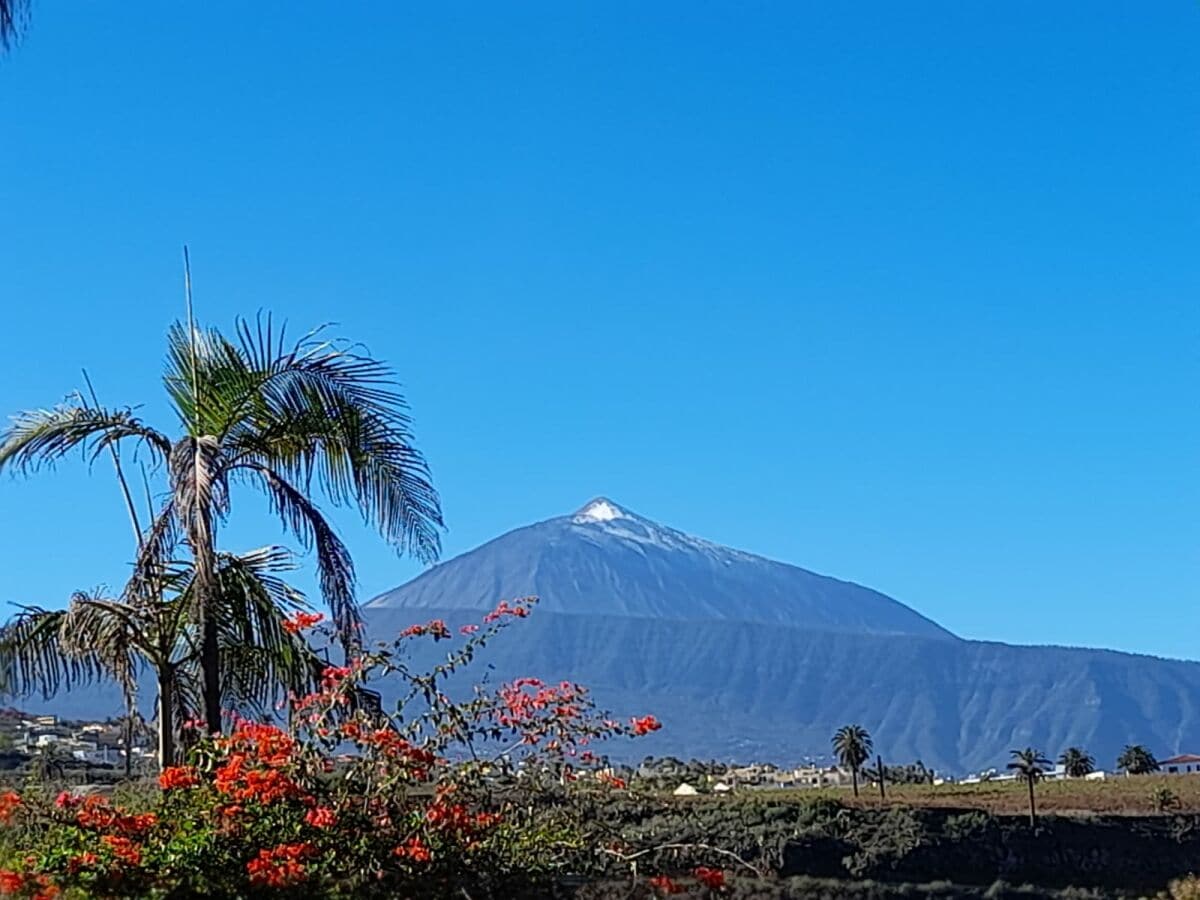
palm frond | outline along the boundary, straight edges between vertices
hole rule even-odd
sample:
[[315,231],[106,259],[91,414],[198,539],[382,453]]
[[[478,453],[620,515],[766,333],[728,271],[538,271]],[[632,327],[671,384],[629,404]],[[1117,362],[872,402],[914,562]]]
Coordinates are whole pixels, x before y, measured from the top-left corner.
[[36,607],[20,607],[18,614],[0,629],[0,692],[12,696],[27,696],[38,694],[48,699],[62,689],[70,689],[103,678],[106,674],[104,662],[97,653],[69,652],[64,643],[63,623],[67,618],[68,610],[47,610]]
[[160,600],[171,576],[172,559],[181,539],[173,503],[170,499],[158,511],[143,536],[131,575],[122,594],[122,599],[128,603],[142,603]]
[[322,595],[330,610],[332,621],[343,644],[355,643],[362,619],[355,598],[355,574],[352,560],[348,550],[316,506],[300,491],[268,467],[246,463],[240,468],[260,481],[273,507],[287,528],[294,533],[306,549],[315,549]]
[[11,47],[19,35],[25,21],[28,17],[29,0],[0,0],[0,49],[7,49]]
[[115,681],[121,689],[128,709],[135,707],[137,687],[137,675],[142,657],[154,652],[149,644],[144,622],[140,621],[136,610],[124,604],[78,594],[72,601],[61,624],[61,647],[64,653],[73,658],[92,657],[98,662],[105,676]]
[[75,449],[80,448],[92,459],[116,442],[130,439],[147,448],[156,462],[167,459],[172,445],[167,437],[142,423],[128,410],[114,411],[83,405],[66,404],[55,408],[25,411],[15,416],[8,428],[0,436],[0,469],[10,467],[24,473],[32,472],[45,465],[51,465]]
[[243,320],[238,324],[244,363],[230,379],[252,387],[253,394],[244,398],[226,436],[231,459],[248,459],[278,471],[284,478],[310,489],[314,476],[335,505],[357,505],[364,515],[388,540],[426,562],[436,559],[440,552],[441,511],[427,463],[415,446],[406,401],[394,388],[391,370],[376,360],[357,354],[343,343],[317,340],[315,332],[285,351],[281,334],[276,338],[269,318],[259,320],[255,329]]

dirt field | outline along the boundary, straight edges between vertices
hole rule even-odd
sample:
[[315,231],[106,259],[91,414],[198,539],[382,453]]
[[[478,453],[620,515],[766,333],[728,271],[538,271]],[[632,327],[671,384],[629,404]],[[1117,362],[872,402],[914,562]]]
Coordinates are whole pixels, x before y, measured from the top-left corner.
[[[1127,777],[1114,777],[1104,781],[1064,780],[1038,783],[1035,789],[1038,812],[1076,815],[1099,814],[1157,814],[1153,794],[1163,788],[1169,789],[1178,800],[1178,804],[1167,812],[1200,813],[1200,775],[1186,776],[1148,775]],[[997,783],[889,786],[886,802],[929,807],[977,808],[996,813],[1024,813],[1028,807],[1027,788],[1024,783],[1002,782]],[[876,806],[880,803],[877,788],[862,788],[859,800],[855,801],[849,789],[813,791],[798,790],[785,792],[799,800],[820,796],[833,798],[850,805]]]

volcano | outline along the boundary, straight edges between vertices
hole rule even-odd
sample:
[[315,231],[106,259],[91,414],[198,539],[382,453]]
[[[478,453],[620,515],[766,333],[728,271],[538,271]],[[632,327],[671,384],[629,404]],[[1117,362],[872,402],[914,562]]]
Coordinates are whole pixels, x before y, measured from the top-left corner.
[[1014,646],[961,639],[915,610],[873,589],[704,540],[636,514],[609,498],[596,498],[575,512],[516,529],[438,566],[365,604],[372,636],[385,639],[410,623],[439,617],[455,625],[477,620],[499,600],[536,594],[541,600],[533,615],[497,639],[480,655],[490,679],[527,675],[589,684],[598,703],[621,715],[654,711],[666,726],[630,751],[684,757],[791,762],[828,758],[831,733],[845,723],[863,724],[889,763],[923,762],[944,772],[961,773],[1003,764],[1011,747],[1036,746],[1054,757],[1067,746],[1084,746],[1107,768],[1125,743],[1144,743],[1161,756],[1200,746],[1200,664],[1091,649]]

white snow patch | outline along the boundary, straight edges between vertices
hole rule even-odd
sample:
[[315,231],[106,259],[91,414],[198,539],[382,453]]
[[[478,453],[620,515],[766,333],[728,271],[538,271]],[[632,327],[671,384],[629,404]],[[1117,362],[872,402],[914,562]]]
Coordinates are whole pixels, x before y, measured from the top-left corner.
[[598,499],[589,504],[576,515],[576,521],[610,521],[626,517],[625,512],[606,499]]

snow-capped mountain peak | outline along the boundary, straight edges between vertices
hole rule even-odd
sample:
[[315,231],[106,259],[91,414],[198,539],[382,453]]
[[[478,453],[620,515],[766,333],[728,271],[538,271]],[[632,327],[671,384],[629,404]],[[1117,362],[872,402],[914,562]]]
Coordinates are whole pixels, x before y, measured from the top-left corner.
[[574,519],[577,523],[610,521],[623,518],[631,518],[626,512],[610,500],[604,497],[598,497],[588,503],[575,514]]
[[456,608],[491,609],[499,598],[533,595],[540,596],[539,615],[548,613],[687,621],[722,620],[832,631],[953,638],[948,631],[880,592],[708,541],[649,519],[601,495],[572,513],[516,529],[431,569],[409,583],[371,600],[368,607]]

